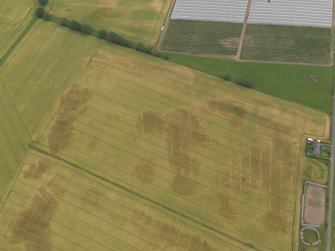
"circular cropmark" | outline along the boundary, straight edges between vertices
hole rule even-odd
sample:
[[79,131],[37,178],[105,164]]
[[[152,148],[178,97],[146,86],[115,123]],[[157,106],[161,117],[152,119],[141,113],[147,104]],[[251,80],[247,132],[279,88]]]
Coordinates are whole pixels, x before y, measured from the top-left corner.
[[315,246],[319,244],[321,242],[320,235],[319,231],[314,227],[303,227],[300,232],[300,238],[303,243],[308,246]]

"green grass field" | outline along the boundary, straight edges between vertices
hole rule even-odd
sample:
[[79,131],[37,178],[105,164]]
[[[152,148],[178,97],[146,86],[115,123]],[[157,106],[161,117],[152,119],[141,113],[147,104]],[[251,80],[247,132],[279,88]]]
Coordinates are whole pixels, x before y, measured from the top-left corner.
[[240,35],[242,27],[242,24],[218,22],[183,20],[170,20],[169,27],[163,44],[162,49],[168,51],[195,54],[231,55],[236,55],[239,43]]
[[170,54],[171,61],[218,77],[222,77],[226,74],[229,74],[232,80],[243,79],[249,79],[255,83],[254,88],[259,91],[293,102],[301,104],[324,112],[330,114],[332,110],[333,73],[334,67],[323,67],[300,65],[271,64],[246,62],[238,62],[231,60],[218,59],[174,54]]
[[170,4],[171,0],[142,0],[140,5],[137,0],[83,0],[51,0],[49,8],[51,13],[61,17],[65,17],[76,20],[83,23],[89,24],[97,29],[104,29],[115,32],[123,36],[136,42],[141,42],[153,45],[157,42],[160,32],[161,27],[164,23]]
[[36,5],[36,0],[2,0],[0,4],[0,60],[6,52],[24,29],[28,25],[32,18],[32,14]]
[[[217,78],[174,64],[75,33],[46,22],[38,22],[14,52],[0,71],[29,130],[33,132],[32,150],[45,156],[49,154],[60,161],[49,167],[48,162],[28,159],[19,179],[0,216],[2,222],[0,247],[15,247],[14,243],[25,244],[26,248],[52,250],[63,249],[80,250],[82,246],[104,250],[114,245],[118,251],[130,245],[150,250],[179,248],[183,250],[197,250],[205,240],[212,248],[241,250],[256,249],[268,249],[286,250],[298,243],[299,206],[296,206],[303,175],[302,162],[302,136],[308,134],[329,137],[325,131],[325,114],[225,82]],[[164,227],[181,231],[177,222],[183,222],[186,240],[191,246],[179,246],[162,240],[165,232]],[[131,211],[121,210],[124,204],[134,204],[141,210],[147,211],[154,210],[143,217],[135,210],[139,232],[135,231],[130,219]],[[139,241],[136,234],[150,231],[144,226],[150,226],[154,229],[159,225],[161,230],[151,232]],[[119,204],[98,204],[99,200],[106,203],[103,196],[114,198]],[[115,222],[122,230],[113,232],[111,239],[109,222]],[[129,200],[111,192],[120,187],[122,192]],[[98,183],[108,183],[113,188],[103,189]],[[76,174],[79,170],[87,175],[87,181]],[[93,204],[82,199],[81,193],[93,200]],[[39,223],[46,226],[42,234]],[[124,219],[117,219],[116,214],[121,214]],[[164,220],[164,215],[169,215],[170,219]]]
[[284,62],[304,63],[315,64],[330,64],[331,30],[322,28],[301,27],[270,25],[260,25],[248,24],[244,40],[241,59],[261,61]]

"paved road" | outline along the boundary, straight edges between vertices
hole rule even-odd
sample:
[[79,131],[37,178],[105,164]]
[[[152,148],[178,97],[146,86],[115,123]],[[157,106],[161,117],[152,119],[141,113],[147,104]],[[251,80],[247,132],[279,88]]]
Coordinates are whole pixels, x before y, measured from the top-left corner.
[[327,251],[331,251],[332,247],[332,243],[333,217],[333,201],[334,193],[333,195],[334,187],[334,174],[335,154],[335,93],[334,91],[333,100],[333,110],[331,130],[331,141],[332,145],[331,150],[331,162],[329,176],[329,181],[328,185],[329,193],[328,214],[327,221],[328,219],[327,240]]

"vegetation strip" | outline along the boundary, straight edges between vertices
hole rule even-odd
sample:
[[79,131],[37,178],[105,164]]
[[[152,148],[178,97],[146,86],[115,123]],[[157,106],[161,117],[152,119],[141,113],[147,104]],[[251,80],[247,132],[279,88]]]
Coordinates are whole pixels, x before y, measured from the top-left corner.
[[[42,19],[46,21],[50,21],[64,27],[67,27],[71,30],[80,32],[85,35],[91,35],[99,39],[105,40],[114,44],[116,44],[124,47],[133,49],[140,52],[167,60],[170,60],[167,54],[161,52],[157,49],[153,47],[145,45],[144,44],[128,40],[124,38],[118,34],[114,32],[108,32],[102,29],[96,30],[87,24],[82,24],[75,20],[69,20],[66,18],[61,18],[57,16],[51,14],[45,11],[46,10],[42,7],[37,8],[35,13],[36,17]],[[41,5],[45,6],[47,3]]]
[[158,202],[146,197],[145,196],[130,189],[124,186],[110,180],[85,168],[74,163],[68,160],[58,156],[56,156],[44,150],[39,148],[33,144],[29,144],[29,148],[33,151],[46,155],[54,159],[58,160],[78,169],[101,180],[108,183],[113,185],[121,189],[139,197],[143,199],[161,207],[186,219],[191,221],[216,233],[231,239],[237,242],[247,246],[255,250],[260,250],[250,243],[246,243],[238,239],[228,235],[219,230],[199,221],[196,219],[185,214],[179,212]]
[[37,19],[34,15],[32,19],[30,22],[11,46],[3,56],[0,60],[0,66],[3,65],[10,56],[15,49],[20,43],[33,26],[37,20]]

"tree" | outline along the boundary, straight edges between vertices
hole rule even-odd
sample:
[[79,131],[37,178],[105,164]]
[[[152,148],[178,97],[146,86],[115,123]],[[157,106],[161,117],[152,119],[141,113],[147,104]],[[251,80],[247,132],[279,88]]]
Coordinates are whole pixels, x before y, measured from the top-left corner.
[[107,37],[107,32],[105,30],[101,29],[100,31],[99,29],[97,36],[98,34],[98,37],[102,39],[106,39]]
[[45,13],[43,17],[44,20],[49,21],[51,20],[52,16],[50,14],[46,13]]
[[107,40],[112,43],[113,43],[126,47],[131,48],[132,46],[130,42],[117,34],[118,33],[110,32],[107,36]]
[[40,5],[45,6],[48,4],[48,0],[39,0]]
[[74,20],[73,20],[69,22],[69,28],[75,31],[81,31],[81,24]]
[[91,26],[87,25],[82,25],[80,29],[80,31],[84,34],[91,34],[92,30]]
[[69,25],[69,20],[68,19],[63,17],[60,22],[61,25],[65,27],[68,27]]
[[35,14],[38,18],[43,18],[45,14],[45,10],[41,7],[40,7],[36,9]]

